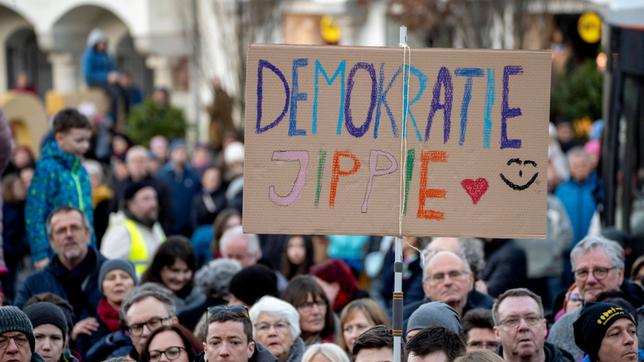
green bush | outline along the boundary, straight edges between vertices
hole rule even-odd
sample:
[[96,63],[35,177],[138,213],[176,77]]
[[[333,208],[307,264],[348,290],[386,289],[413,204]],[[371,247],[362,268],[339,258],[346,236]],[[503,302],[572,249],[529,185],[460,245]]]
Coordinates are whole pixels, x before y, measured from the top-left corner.
[[554,117],[559,116],[566,116],[572,121],[587,117],[594,120],[602,117],[602,76],[597,69],[596,63],[592,60],[588,60],[563,77],[557,86],[553,89],[552,96],[552,114]]
[[128,136],[137,144],[148,146],[149,140],[156,135],[162,135],[169,139],[178,138],[185,138],[187,122],[181,110],[170,105],[158,107],[151,98],[147,98],[144,102],[132,110],[128,118],[127,131]]

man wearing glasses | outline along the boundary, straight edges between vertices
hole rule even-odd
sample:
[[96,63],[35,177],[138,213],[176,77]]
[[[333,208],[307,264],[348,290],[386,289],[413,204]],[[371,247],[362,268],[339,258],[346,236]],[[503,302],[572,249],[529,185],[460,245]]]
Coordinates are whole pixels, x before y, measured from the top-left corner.
[[217,362],[272,362],[277,359],[266,349],[253,339],[253,328],[252,323],[246,308],[242,306],[215,306],[208,308],[207,319],[207,326],[204,345],[204,360],[198,359],[198,361]]
[[[624,250],[617,242],[597,236],[588,236],[578,243],[573,249],[570,255],[572,267],[576,284],[583,302],[594,302],[600,293],[613,290],[621,290],[624,294],[625,299],[636,308],[640,307],[644,301],[644,290],[639,286],[633,283],[624,281]],[[573,324],[579,317],[580,310],[565,315],[553,325],[548,337],[548,341],[571,353],[576,361],[581,359],[583,353],[577,346],[574,339]]]
[[425,259],[425,267],[423,271],[423,282],[422,287],[426,297],[424,300],[407,305],[403,310],[403,316],[406,321],[409,317],[420,305],[432,301],[437,301],[442,302],[452,307],[461,316],[472,308],[482,308],[489,309],[492,307],[493,301],[490,297],[474,291],[474,278],[469,265],[462,256],[450,251],[433,251]]
[[35,351],[35,339],[32,326],[27,316],[19,308],[12,306],[0,307],[0,362],[45,362]]
[[128,294],[121,307],[121,319],[127,327],[134,349],[129,355],[136,360],[143,350],[148,338],[153,331],[164,325],[178,324],[178,320],[176,316],[176,307],[171,294],[168,290],[158,285],[149,283],[135,288]]
[[98,286],[98,278],[100,269],[106,258],[93,247],[89,245],[91,238],[91,230],[89,222],[86,216],[80,209],[68,206],[61,206],[51,212],[46,221],[46,229],[50,244],[55,253],[50,262],[44,269],[29,276],[19,290],[14,304],[19,307],[24,306],[27,300],[34,295],[49,292],[55,294],[70,303],[73,308],[75,325],[70,332],[71,339],[75,340],[81,334],[90,335],[98,329],[99,325],[95,317],[97,312],[94,307],[98,305],[101,295]]
[[499,296],[493,307],[494,332],[501,345],[498,350],[499,355],[506,361],[513,362],[574,362],[573,357],[567,352],[545,341],[547,329],[542,302],[540,297],[534,293],[524,288],[509,289]]

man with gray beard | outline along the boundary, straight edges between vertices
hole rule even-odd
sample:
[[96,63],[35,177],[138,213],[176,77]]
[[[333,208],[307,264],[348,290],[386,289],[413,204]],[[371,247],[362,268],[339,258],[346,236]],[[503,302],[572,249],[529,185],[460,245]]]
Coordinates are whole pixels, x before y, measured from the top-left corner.
[[71,336],[73,340],[80,334],[90,334],[98,329],[94,306],[98,305],[101,295],[98,286],[98,279],[100,268],[106,259],[94,248],[89,245],[91,234],[89,223],[82,211],[76,208],[68,206],[61,206],[53,211],[47,218],[46,229],[50,244],[55,253],[50,262],[43,270],[30,275],[18,291],[15,303],[17,307],[22,307],[31,296],[42,293],[50,292],[66,300],[73,308],[75,318]]

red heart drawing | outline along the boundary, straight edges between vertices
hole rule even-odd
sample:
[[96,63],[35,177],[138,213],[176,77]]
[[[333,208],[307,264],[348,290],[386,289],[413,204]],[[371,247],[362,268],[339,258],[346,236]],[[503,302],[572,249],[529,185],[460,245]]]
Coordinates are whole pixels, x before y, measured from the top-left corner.
[[487,180],[484,178],[479,178],[475,180],[469,179],[465,179],[461,181],[461,185],[465,190],[467,194],[471,197],[473,204],[477,204],[482,196],[484,195],[487,190],[489,185]]

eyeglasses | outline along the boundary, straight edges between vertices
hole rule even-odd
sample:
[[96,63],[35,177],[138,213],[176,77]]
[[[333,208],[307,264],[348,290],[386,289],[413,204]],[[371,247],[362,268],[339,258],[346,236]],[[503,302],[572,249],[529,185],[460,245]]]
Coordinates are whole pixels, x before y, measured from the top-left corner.
[[179,358],[182,352],[186,350],[184,347],[176,346],[167,348],[165,351],[155,350],[149,351],[149,360],[152,362],[160,361],[162,355],[165,355],[167,359],[171,361]]
[[530,315],[532,316],[518,317],[511,317],[499,323],[501,325],[510,328],[517,328],[520,324],[523,319],[529,327],[533,327],[540,323],[544,318],[540,316]]
[[256,332],[267,333],[270,331],[271,327],[273,327],[276,331],[283,332],[287,331],[289,327],[289,326],[288,322],[281,321],[277,321],[279,322],[271,323],[273,324],[266,322],[259,323],[255,325]]
[[[611,270],[616,269],[616,267],[614,266],[609,268],[605,267],[597,267],[592,270],[592,274],[594,278],[600,280],[606,278],[608,274]],[[574,274],[576,278],[580,280],[584,280],[588,278],[589,274],[590,273],[588,269],[579,269],[574,271]]]
[[298,308],[303,310],[304,311],[308,311],[312,310],[315,305],[321,309],[326,308],[326,304],[324,300],[318,300],[316,301],[309,301],[302,303],[298,306]]
[[154,317],[145,322],[133,324],[128,327],[129,332],[134,335],[139,336],[143,333],[143,327],[146,326],[148,327],[148,330],[152,331],[157,329],[162,326],[164,322],[173,318],[172,315],[164,318],[158,317]]
[[27,345],[29,341],[27,337],[23,335],[19,335],[7,336],[3,335],[1,336],[0,337],[0,349],[4,349],[5,348],[9,345],[9,340],[13,340],[15,344],[19,347],[23,347]]
[[469,274],[465,271],[453,270],[446,273],[439,272],[441,273],[436,273],[427,278],[428,280],[429,278],[430,283],[436,284],[440,283],[444,281],[446,277],[448,277],[453,280],[460,280],[465,276]]
[[220,313],[230,313],[249,318],[248,310],[246,307],[237,305],[219,305],[217,306],[212,306],[207,309],[207,313],[210,315]]

